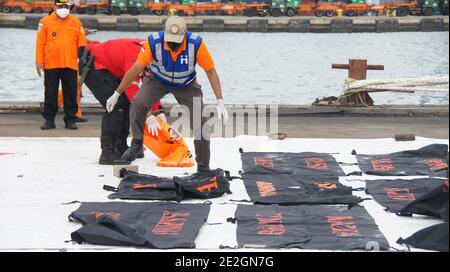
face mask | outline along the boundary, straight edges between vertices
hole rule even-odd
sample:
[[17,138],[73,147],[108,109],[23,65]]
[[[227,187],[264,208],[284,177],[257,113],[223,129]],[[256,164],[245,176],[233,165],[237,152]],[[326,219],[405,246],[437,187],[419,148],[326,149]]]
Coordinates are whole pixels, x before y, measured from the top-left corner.
[[56,13],[59,17],[63,18],[67,17],[70,13],[70,10],[66,8],[60,8],[62,9],[58,9],[57,8]]
[[179,48],[180,44],[172,42],[167,42],[169,48],[173,51],[175,51]]

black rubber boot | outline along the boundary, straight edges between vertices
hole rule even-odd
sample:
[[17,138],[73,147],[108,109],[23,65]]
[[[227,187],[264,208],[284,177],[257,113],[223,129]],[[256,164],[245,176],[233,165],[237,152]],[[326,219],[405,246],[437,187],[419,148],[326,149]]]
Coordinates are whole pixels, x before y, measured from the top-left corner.
[[[127,144],[127,140],[125,139],[121,139],[123,140],[118,140],[116,143],[116,152],[120,154],[122,157],[123,153],[130,147]],[[144,151],[143,146],[141,150],[138,154],[136,158],[140,159],[143,158],[144,158]]]
[[81,117],[77,117],[73,120],[77,123],[84,123],[88,122],[88,119],[86,119]]
[[130,164],[130,162],[125,160],[122,160],[119,154],[114,151],[113,145],[111,145],[107,143],[106,142],[104,146],[102,143],[102,151],[99,160],[99,164],[102,165],[126,165]]
[[131,162],[124,160],[121,159],[121,154],[116,151],[116,146],[115,146],[118,136],[120,125],[120,115],[114,111],[104,115],[102,120],[101,141],[101,146],[102,152],[99,159],[99,164],[104,165],[126,165]]
[[56,127],[54,121],[47,121],[49,120],[45,121],[43,125],[41,126],[41,130],[46,130],[55,129]]
[[123,154],[121,158],[124,160],[129,161],[129,162],[134,161],[142,150],[143,146],[143,140],[132,139],[131,145]]
[[210,172],[210,168],[208,167],[199,167],[198,165],[197,170],[198,173]]
[[71,130],[77,130],[78,128],[75,122],[73,121],[69,121],[65,124],[65,128]]
[[122,114],[122,121],[120,127],[120,134],[118,140],[117,138],[116,146],[116,151],[120,153],[121,157],[123,154],[129,147],[127,143],[127,140],[130,133],[129,131],[130,129],[130,105],[128,100],[125,95],[121,96],[125,102],[123,104],[124,106],[121,112]]
[[[120,139],[116,141],[115,148],[116,152],[122,156],[129,147],[127,144],[127,140],[125,139],[120,140]],[[138,154],[136,158],[140,159],[143,158],[144,158],[144,154],[143,147],[140,152]]]
[[126,138],[124,139],[116,139],[115,144],[115,148],[116,152],[122,156],[123,154],[129,147],[127,143],[127,139]]
[[137,158],[140,159],[144,158],[145,157],[144,152],[143,146],[137,155]]

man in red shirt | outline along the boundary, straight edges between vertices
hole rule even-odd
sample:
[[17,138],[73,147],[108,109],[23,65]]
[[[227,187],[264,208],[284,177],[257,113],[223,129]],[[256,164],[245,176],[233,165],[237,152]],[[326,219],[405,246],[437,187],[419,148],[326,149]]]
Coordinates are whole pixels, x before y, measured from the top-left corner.
[[[139,39],[115,39],[103,43],[99,42],[90,42],[85,49],[80,50],[80,56],[79,67],[83,82],[90,90],[103,107],[106,107],[106,101],[112,95],[119,85],[126,72],[133,66],[145,40]],[[142,78],[138,77],[133,82],[120,97],[117,106],[113,112],[106,112],[102,119],[101,138],[101,146],[102,152],[99,160],[99,164],[107,165],[122,164],[127,164],[128,162],[120,159],[123,153],[128,148],[127,139],[129,134],[130,120],[130,103],[136,95]],[[152,107],[153,112],[160,110],[160,102],[158,101]],[[89,65],[89,58],[93,57],[93,62]],[[143,158],[143,152],[141,152],[139,157]]]

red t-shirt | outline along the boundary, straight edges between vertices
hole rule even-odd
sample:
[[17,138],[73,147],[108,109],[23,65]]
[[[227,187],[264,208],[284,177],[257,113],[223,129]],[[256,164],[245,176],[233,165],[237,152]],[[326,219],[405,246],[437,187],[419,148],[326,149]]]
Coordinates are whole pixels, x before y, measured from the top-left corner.
[[[91,53],[95,57],[94,62],[96,69],[107,69],[111,74],[120,79],[122,79],[129,69],[133,66],[137,59],[139,53],[143,47],[144,39],[125,39],[116,39],[107,41],[102,43],[100,42],[90,42],[86,47],[87,51]],[[139,85],[142,78],[138,78],[126,89],[125,93],[130,101],[132,101],[136,95],[139,89]],[[152,110],[154,111],[158,110],[160,106],[160,102],[159,101],[152,106]]]

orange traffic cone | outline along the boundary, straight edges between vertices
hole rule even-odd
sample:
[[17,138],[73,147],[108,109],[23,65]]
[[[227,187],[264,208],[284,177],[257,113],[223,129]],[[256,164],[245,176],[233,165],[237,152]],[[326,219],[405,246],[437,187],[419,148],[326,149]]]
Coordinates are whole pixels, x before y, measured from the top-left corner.
[[159,131],[158,135],[152,135],[148,131],[148,127],[146,124],[144,131],[144,146],[152,151],[157,157],[161,159],[157,164],[157,166],[164,167],[191,167],[194,165],[194,161],[190,152],[182,136],[177,133],[170,125],[160,119],[161,118],[155,117],[161,128]]

